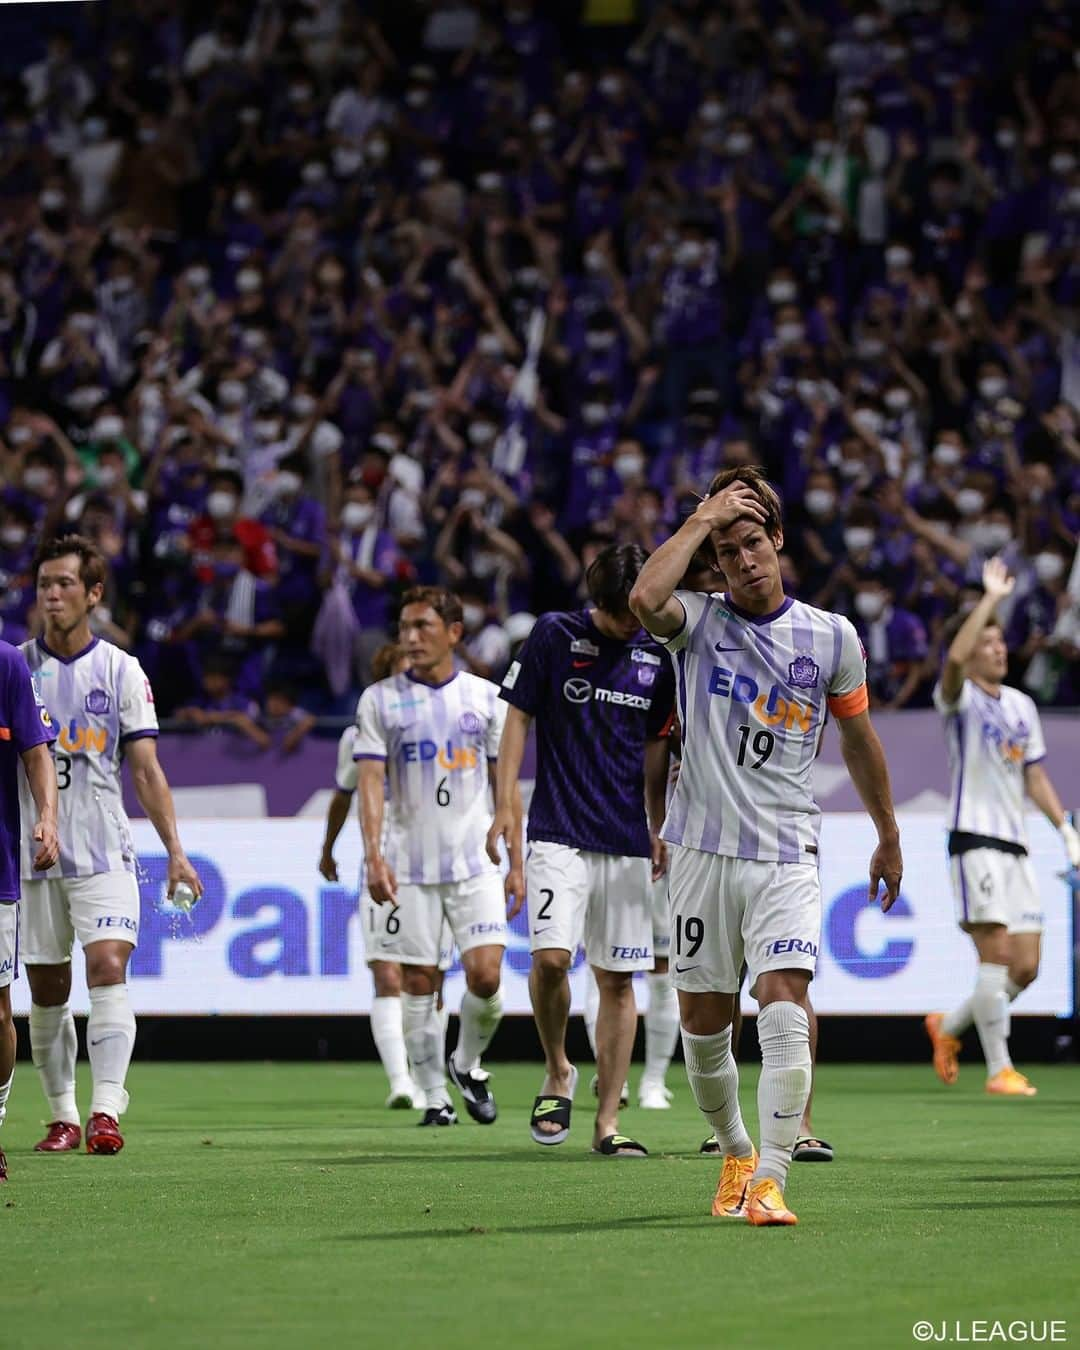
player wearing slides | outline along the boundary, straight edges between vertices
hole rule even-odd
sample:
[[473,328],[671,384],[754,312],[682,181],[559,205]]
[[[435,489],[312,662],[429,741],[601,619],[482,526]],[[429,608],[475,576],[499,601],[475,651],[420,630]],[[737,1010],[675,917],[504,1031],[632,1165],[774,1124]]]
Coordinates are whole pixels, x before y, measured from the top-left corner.
[[[783,538],[779,501],[758,467],[723,470],[694,514],[647,562],[630,596],[631,608],[675,656],[683,747],[682,768],[662,833],[671,850],[669,883],[674,940],[673,969],[681,1006],[684,1054],[694,1097],[726,1153],[712,1213],[764,1226],[797,1223],[782,1194],[812,1077],[806,997],[818,950],[821,913],[817,858],[820,811],[812,795],[813,767],[827,709],[838,722],[847,767],[881,841],[870,863],[870,899],[886,879],[885,910],[899,893],[902,863],[885,758],[869,720],[863,653],[849,621],[784,596],[779,561]],[[763,1063],[758,1092],[761,1153],[757,1155],[740,1115],[737,1068],[731,1052],[731,1022],[744,956],[749,969],[750,991],[759,1004],[758,1031]],[[728,591],[715,597],[675,589],[699,546],[711,538]]]
[[987,1065],[986,1091],[994,1095],[1033,1096],[1037,1090],[1013,1066],[1008,1052],[1009,1004],[1038,976],[1043,916],[1034,871],[1027,856],[1025,793],[1061,834],[1070,866],[1080,868],[1080,836],[1066,817],[1057,794],[1041,763],[1046,751],[1038,712],[1029,695],[1004,684],[1008,653],[994,607],[1013,590],[1014,583],[1001,559],[988,559],[983,570],[983,595],[953,636],[933,702],[945,719],[952,784],[949,852],[958,923],[974,942],[979,961],[974,993],[949,1014],[930,1013],[925,1024],[934,1048],[934,1067],[945,1084],[956,1082],[962,1034],[974,1021]]
[[[129,1101],[124,1083],[136,1036],[126,981],[128,959],[138,940],[140,901],[130,829],[123,806],[120,763],[127,759],[138,799],[168,852],[168,895],[183,881],[199,896],[203,887],[180,845],[169,787],[156,755],[157,721],[149,684],[137,660],[92,634],[88,617],[102,596],[107,563],[95,544],[74,534],[44,543],[35,563],[37,604],[43,620],[43,636],[21,647],[39,692],[58,729],[55,757],[59,794],[60,859],[42,879],[35,867],[34,850],[25,836],[22,849],[23,945],[31,993],[30,1040],[52,1118],[38,1152],[64,1151],[78,1147],[81,1138],[75,1094],[76,1033],[69,1005],[72,948],[76,937],[83,947],[90,1000],[87,1039],[93,1086],[86,1135],[87,1152],[111,1154],[124,1147],[118,1121]],[[24,778],[20,786],[23,813],[33,808],[30,786]]]
[[[498,765],[496,816],[489,838],[489,856],[500,837],[516,840],[513,803],[528,727],[537,718],[537,778],[529,814],[527,881],[531,953],[530,994],[546,1061],[546,1076],[529,1121],[532,1138],[539,1144],[560,1144],[568,1136],[577,1072],[566,1056],[565,1037],[570,1001],[567,970],[581,940],[601,992],[596,1031],[598,1094],[592,1149],[606,1156],[647,1156],[644,1145],[618,1132],[618,1110],[636,1029],[633,971],[652,969],[652,880],[661,877],[666,863],[664,847],[656,835],[662,811],[674,686],[669,663],[627,608],[627,597],[647,554],[637,545],[616,545],[601,551],[586,574],[592,609],[542,615],[503,681],[502,697],[511,704]],[[656,812],[650,828],[646,805]],[[520,885],[512,872],[508,887]]]
[[[21,654],[6,642],[0,641],[0,1122],[2,1126],[13,1081],[16,1052],[16,1034],[11,1012],[10,985],[17,975],[21,840],[25,831],[33,842],[33,865],[38,872],[49,869],[58,859],[56,774],[48,746],[56,734],[51,718],[36,694],[28,668]],[[36,811],[34,825],[22,825],[19,798],[19,763],[25,772]],[[0,1184],[8,1179],[5,1154],[0,1147]]]
[[359,703],[355,744],[367,881],[372,901],[390,909],[380,947],[385,959],[403,964],[403,1027],[411,1067],[427,1103],[422,1125],[452,1125],[457,1119],[447,1095],[443,1061],[444,1025],[438,1008],[440,937],[445,915],[461,955],[467,988],[461,1004],[459,1043],[445,1066],[474,1120],[487,1125],[496,1119],[496,1105],[479,1062],[501,1019],[500,970],[506,935],[504,890],[497,868],[485,857],[484,842],[490,821],[489,784],[506,716],[495,685],[454,667],[454,650],[464,633],[459,599],[439,587],[420,587],[405,593],[400,614],[398,636],[410,669],[366,688]]

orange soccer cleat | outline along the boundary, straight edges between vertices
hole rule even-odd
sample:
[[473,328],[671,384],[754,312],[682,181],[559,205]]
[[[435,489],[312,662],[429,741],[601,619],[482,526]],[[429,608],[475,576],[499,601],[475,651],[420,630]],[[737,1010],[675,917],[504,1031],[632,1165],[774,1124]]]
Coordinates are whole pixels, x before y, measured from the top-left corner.
[[756,1150],[752,1150],[751,1156],[741,1158],[733,1155],[725,1155],[721,1172],[711,1210],[713,1217],[744,1220],[746,1216],[744,1205],[746,1187],[757,1166],[758,1158]]
[[938,1076],[944,1084],[951,1086],[956,1083],[959,1073],[958,1055],[963,1045],[959,1039],[942,1031],[943,1013],[930,1013],[924,1020],[924,1026],[933,1048],[933,1066]]
[[1037,1095],[1037,1090],[1023,1074],[1019,1073],[1013,1066],[1008,1066],[986,1081],[986,1092],[992,1095],[997,1095],[1031,1097]]
[[786,1206],[783,1194],[775,1180],[766,1178],[749,1186],[745,1202],[746,1221],[753,1226],[788,1226],[797,1224],[797,1218]]

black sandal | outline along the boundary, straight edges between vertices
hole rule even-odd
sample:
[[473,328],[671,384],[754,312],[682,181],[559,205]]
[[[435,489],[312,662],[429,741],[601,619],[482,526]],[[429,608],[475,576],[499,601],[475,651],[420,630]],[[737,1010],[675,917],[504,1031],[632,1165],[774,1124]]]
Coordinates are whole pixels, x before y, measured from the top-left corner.
[[621,1134],[613,1134],[603,1138],[598,1146],[592,1149],[592,1153],[598,1156],[622,1158],[643,1158],[648,1156],[648,1151],[645,1146],[629,1137]]
[[812,1136],[798,1136],[792,1149],[792,1162],[832,1162],[834,1158],[834,1152],[832,1146],[822,1139]]
[[[571,1071],[569,1096],[562,1096],[542,1093],[535,1098],[530,1118],[530,1134],[534,1141],[541,1145],[548,1146],[562,1144],[567,1138],[570,1131],[573,1098],[578,1078],[578,1070],[574,1067]],[[540,1122],[551,1122],[561,1127],[557,1132],[541,1132],[538,1127]]]

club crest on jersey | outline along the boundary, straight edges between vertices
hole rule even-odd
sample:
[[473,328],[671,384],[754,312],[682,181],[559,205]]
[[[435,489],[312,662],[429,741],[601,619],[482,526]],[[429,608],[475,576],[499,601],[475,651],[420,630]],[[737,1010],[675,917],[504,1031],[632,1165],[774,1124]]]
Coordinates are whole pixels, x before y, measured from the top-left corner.
[[655,682],[657,672],[656,669],[650,666],[639,666],[635,672],[637,683],[647,687],[652,686]]
[[459,720],[459,725],[460,729],[464,734],[471,735],[477,735],[481,733],[483,729],[483,725],[479,716],[471,710],[467,710],[461,716]]
[[630,653],[631,661],[638,663],[643,663],[648,665],[659,666],[661,661],[659,656],[642,648],[632,648]]
[[813,661],[812,657],[804,654],[796,657],[789,665],[789,685],[794,688],[813,688],[819,683],[820,669],[817,663]]
[[570,644],[570,653],[590,656],[595,658],[599,656],[599,647],[587,639],[573,639]]
[[111,701],[109,694],[104,689],[94,688],[85,697],[85,709],[88,713],[96,715],[107,715],[110,709]]

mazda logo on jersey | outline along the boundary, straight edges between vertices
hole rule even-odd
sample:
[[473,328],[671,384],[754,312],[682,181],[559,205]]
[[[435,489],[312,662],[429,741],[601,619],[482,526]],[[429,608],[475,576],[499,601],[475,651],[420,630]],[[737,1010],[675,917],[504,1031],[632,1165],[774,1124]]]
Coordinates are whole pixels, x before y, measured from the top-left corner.
[[593,695],[593,687],[590,681],[579,678],[570,678],[564,683],[563,690],[565,698],[572,703],[583,704],[590,702]]

